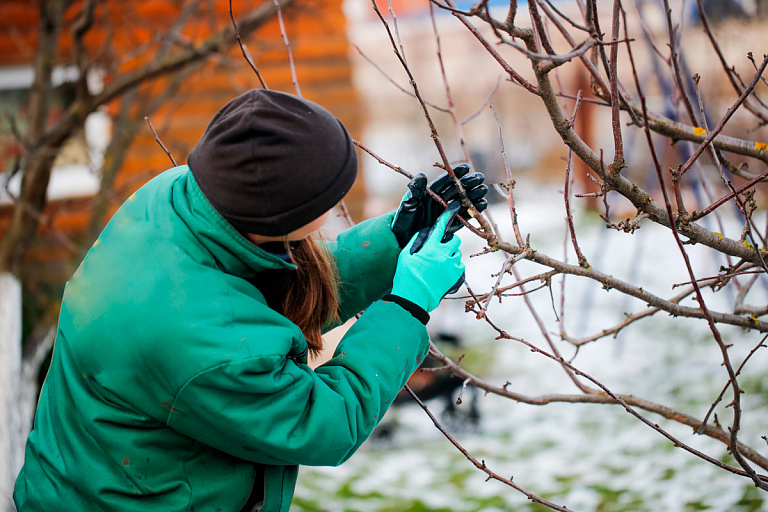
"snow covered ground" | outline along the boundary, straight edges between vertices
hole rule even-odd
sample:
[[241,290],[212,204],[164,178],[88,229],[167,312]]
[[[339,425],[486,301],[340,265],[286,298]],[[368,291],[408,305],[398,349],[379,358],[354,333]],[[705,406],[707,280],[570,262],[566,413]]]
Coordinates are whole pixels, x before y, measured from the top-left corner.
[[[479,396],[482,419],[478,428],[454,428],[455,438],[488,467],[533,493],[576,511],[768,511],[768,496],[744,478],[733,476],[683,451],[617,406],[568,404],[529,406],[491,395]],[[383,423],[393,426],[392,438],[369,442],[340,468],[301,468],[294,506],[296,511],[467,511],[546,510],[529,502],[522,493],[485,477],[446,440],[417,405],[411,404],[388,411]],[[702,418],[727,380],[719,352],[705,324],[659,314],[607,339],[585,346],[572,362],[615,392],[639,396]],[[510,381],[510,390],[531,395],[579,392],[556,363],[512,341],[496,341],[492,329],[463,310],[462,301],[444,301],[431,324],[447,327],[466,342],[462,364],[498,386]],[[675,294],[670,285],[690,281],[670,233],[647,223],[634,236],[606,230],[597,217],[576,218],[581,247],[593,267],[631,281],[666,298]],[[617,324],[626,312],[643,311],[645,305],[583,279],[566,279],[565,325],[570,335],[586,335]],[[522,232],[531,234],[532,248],[561,259],[564,246],[562,193],[552,187],[522,183],[516,190]],[[764,370],[768,364],[768,349],[760,350],[742,373],[744,412],[741,440],[766,455],[768,449],[761,437],[768,435],[768,386]],[[521,297],[510,297],[489,307],[489,317],[502,328],[541,347],[547,346]],[[468,282],[477,293],[489,290],[504,259],[503,255],[468,256],[481,250],[480,242],[463,229]],[[734,464],[723,445],[655,415],[643,413],[684,442],[720,460]],[[537,310],[566,359],[574,355],[572,347],[558,339],[559,326],[548,289],[532,294]],[[759,341],[758,335],[721,325],[723,335],[735,345],[730,352],[736,366]],[[715,275],[721,263],[705,248],[687,246],[698,278]],[[508,240],[512,240],[507,209],[495,205],[491,213]],[[725,429],[731,422],[731,413],[720,405],[716,412]],[[522,261],[518,267],[524,276],[545,270]],[[724,311],[725,291],[722,298],[708,297],[708,306]],[[552,296],[560,314],[560,282],[556,279]],[[766,286],[750,303],[765,304]],[[739,226],[731,222],[726,234],[738,238]],[[429,404],[439,416],[441,404]],[[514,282],[510,275],[502,283]]]

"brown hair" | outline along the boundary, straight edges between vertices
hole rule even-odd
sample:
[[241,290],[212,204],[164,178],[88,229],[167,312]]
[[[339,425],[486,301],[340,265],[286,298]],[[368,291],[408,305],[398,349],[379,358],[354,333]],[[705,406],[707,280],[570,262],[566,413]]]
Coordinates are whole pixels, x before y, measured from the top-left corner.
[[297,268],[263,272],[256,284],[267,300],[268,305],[289,319],[299,327],[307,340],[309,352],[316,356],[323,348],[322,332],[325,325],[331,322],[339,320],[337,292],[338,284],[338,276],[329,251],[325,245],[318,242],[313,234],[302,240],[292,243],[290,249],[286,241],[286,249]]

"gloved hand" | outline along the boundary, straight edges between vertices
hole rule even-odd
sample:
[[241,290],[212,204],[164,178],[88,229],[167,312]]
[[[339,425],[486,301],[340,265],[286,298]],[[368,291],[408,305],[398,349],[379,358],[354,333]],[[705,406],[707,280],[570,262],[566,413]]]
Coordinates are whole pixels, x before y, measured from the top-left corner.
[[[416,175],[408,184],[409,190],[404,196],[391,226],[400,246],[404,247],[419,230],[432,226],[443,211],[446,208],[427,193],[427,187],[438,195],[447,203],[460,200],[460,195],[452,179],[447,172],[440,176],[427,186],[427,177],[422,173]],[[467,193],[469,199],[478,211],[483,211],[488,204],[485,198],[488,188],[484,183],[484,174],[477,172],[469,174],[469,165],[461,164],[453,169]],[[447,229],[452,233],[461,228],[463,224],[457,220]],[[458,215],[468,220],[469,216],[467,208],[461,206]]]
[[453,201],[432,227],[423,229],[414,236],[400,253],[393,282],[392,294],[403,298],[419,306],[427,312],[434,310],[448,291],[458,289],[464,279],[464,265],[461,261],[460,238],[446,231],[458,213],[461,203]]

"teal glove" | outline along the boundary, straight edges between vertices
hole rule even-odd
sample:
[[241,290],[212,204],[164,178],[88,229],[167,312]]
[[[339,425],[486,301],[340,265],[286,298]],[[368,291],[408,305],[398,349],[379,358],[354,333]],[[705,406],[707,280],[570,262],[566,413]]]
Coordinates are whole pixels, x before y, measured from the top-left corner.
[[428,312],[434,310],[448,291],[459,288],[464,276],[464,265],[461,261],[460,239],[451,233],[446,233],[447,228],[455,218],[461,205],[456,200],[445,211],[431,228],[425,228],[414,235],[399,256],[393,283],[392,294],[403,298],[415,304]]

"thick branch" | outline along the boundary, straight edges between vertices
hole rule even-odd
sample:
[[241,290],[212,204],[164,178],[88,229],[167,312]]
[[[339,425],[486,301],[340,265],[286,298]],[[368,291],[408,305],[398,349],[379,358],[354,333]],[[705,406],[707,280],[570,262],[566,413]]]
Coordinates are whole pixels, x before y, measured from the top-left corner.
[[34,66],[35,78],[30,91],[30,99],[29,130],[24,142],[28,152],[25,158],[19,200],[20,204],[14,209],[14,215],[0,247],[0,271],[10,271],[19,275],[23,255],[36,233],[39,217],[20,205],[30,206],[33,210],[42,211],[45,204],[50,171],[57,153],[39,145],[39,141],[45,129],[49,114],[52,94],[52,74],[56,61],[64,13],[70,2],[66,0],[49,0],[41,3],[38,42],[36,49]]
[[[664,208],[653,200],[652,196],[633,182],[618,173],[606,172],[601,158],[579,137],[570,121],[562,111],[548,76],[534,65],[540,95],[554,127],[566,145],[574,151],[609,187],[628,199],[641,212],[645,213],[654,221],[671,229],[672,224]],[[722,237],[691,221],[678,225],[679,232],[693,241],[710,247],[720,252],[758,264],[755,253],[740,242]],[[649,125],[652,129],[652,116],[649,115]],[[718,136],[713,142],[717,146]],[[768,158],[768,151],[763,151]]]
[[[601,283],[606,290],[615,289],[624,294],[637,298],[651,307],[656,307],[674,316],[702,319],[706,317],[698,307],[687,307],[657,296],[640,287],[628,283],[594,269],[564,263],[537,251],[532,251],[526,259],[530,260],[563,273],[586,277]],[[752,317],[716,312],[711,312],[712,317],[716,323],[733,325],[762,332],[768,332],[768,323],[756,319]],[[505,242],[498,242],[497,248],[512,254],[518,254],[527,250]]]

